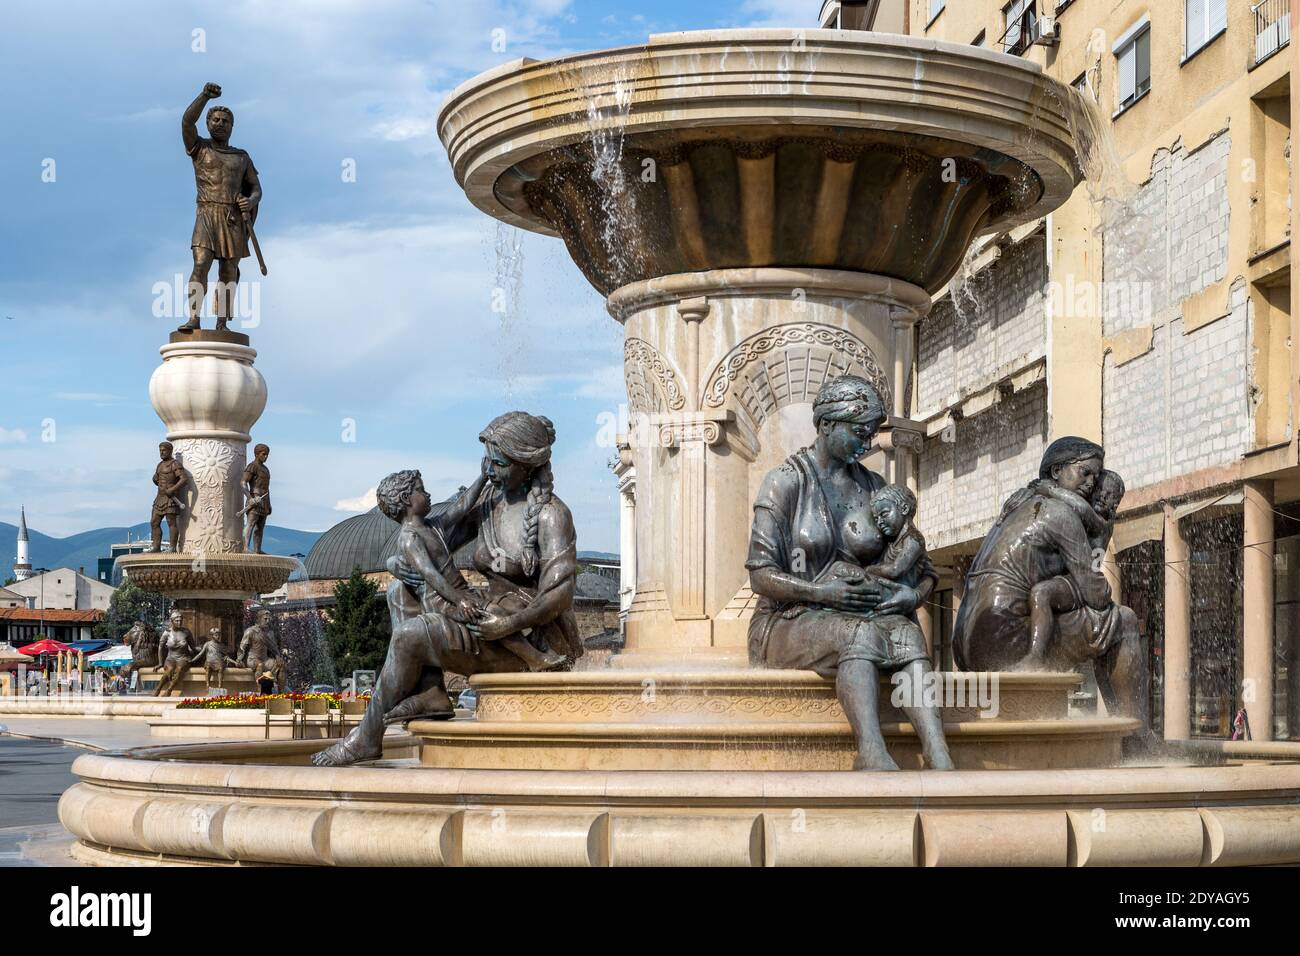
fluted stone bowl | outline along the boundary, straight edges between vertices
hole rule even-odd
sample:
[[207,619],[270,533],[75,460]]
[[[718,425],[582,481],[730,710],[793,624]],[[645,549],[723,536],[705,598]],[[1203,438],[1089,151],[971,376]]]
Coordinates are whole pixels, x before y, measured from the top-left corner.
[[147,553],[121,557],[118,562],[125,576],[141,588],[176,598],[208,598],[243,597],[271,592],[282,586],[297,567],[297,559],[283,556],[240,553],[204,554],[169,553]]
[[480,75],[455,89],[442,108],[438,127],[458,181],[479,209],[516,226],[561,237],[589,281],[605,295],[629,283],[676,273],[740,267],[820,267],[880,274],[935,291],[952,278],[972,238],[1040,217],[1065,202],[1080,176],[1066,105],[1071,93],[1030,62],[984,49],[895,35],[842,31],[769,29],[689,32],[653,35],[646,44],[544,61],[517,60]]

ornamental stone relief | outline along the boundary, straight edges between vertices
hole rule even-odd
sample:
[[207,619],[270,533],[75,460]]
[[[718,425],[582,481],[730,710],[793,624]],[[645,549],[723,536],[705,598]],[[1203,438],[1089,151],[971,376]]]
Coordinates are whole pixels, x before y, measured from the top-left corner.
[[824,382],[839,375],[850,373],[864,376],[879,389],[887,409],[892,407],[892,389],[873,352],[862,340],[842,328],[814,322],[805,322],[770,327],[740,342],[714,368],[703,391],[702,400],[705,407],[722,408],[731,397],[760,424],[778,409],[787,405],[811,401]]
[[243,444],[217,439],[183,439],[175,442],[175,451],[193,481],[194,491],[185,530],[185,550],[189,553],[236,553],[242,551],[241,524],[236,508],[230,508],[231,500],[239,497],[239,482],[245,459]]
[[626,380],[629,399],[629,407],[632,412],[652,413],[662,407],[676,412],[685,407],[685,396],[675,373],[662,354],[650,343],[640,338],[630,337],[625,342],[624,355]]

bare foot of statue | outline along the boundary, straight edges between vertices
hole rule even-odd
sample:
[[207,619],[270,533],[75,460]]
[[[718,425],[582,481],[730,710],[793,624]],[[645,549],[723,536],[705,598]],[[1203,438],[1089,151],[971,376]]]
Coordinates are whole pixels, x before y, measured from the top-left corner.
[[435,686],[402,701],[384,715],[385,724],[395,723],[417,719],[452,719],[455,715],[454,708],[448,695],[443,688]]
[[354,749],[358,745],[354,742],[353,735],[348,737],[328,748],[313,755],[311,759],[312,764],[319,767],[339,767],[346,766],[367,760],[378,759],[382,757],[382,746],[378,751],[364,752]]
[[528,661],[530,671],[536,672],[553,670],[564,664],[568,659],[566,655],[548,651],[538,655],[536,658]]
[[869,751],[860,752],[855,759],[852,769],[856,771],[899,771],[899,767],[886,751],[875,752]]

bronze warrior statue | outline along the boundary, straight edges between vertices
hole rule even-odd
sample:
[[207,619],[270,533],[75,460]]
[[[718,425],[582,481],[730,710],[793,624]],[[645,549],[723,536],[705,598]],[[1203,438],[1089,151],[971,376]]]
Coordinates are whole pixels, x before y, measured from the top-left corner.
[[260,443],[254,447],[254,459],[248,463],[241,477],[241,483],[248,501],[243,510],[246,520],[244,538],[246,551],[263,555],[262,542],[267,518],[272,512],[269,493],[270,473],[265,464],[269,457],[269,446]]
[[[463,675],[561,667],[584,653],[572,607],[576,582],[576,535],[569,510],[554,493],[550,459],[556,432],[548,419],[517,411],[498,416],[479,436],[486,449],[481,478],[433,513],[417,472],[400,472],[385,479],[381,500],[385,509],[403,518],[405,543],[387,565],[396,578],[387,591],[393,633],[387,656],[361,724],[342,741],[312,757],[317,766],[339,766],[380,757],[385,723],[423,718],[444,719],[455,715],[443,678],[444,670]],[[486,600],[471,593],[450,555],[472,542],[472,564],[488,581]]]
[[964,670],[1075,669],[1092,660],[1100,692],[1110,713],[1141,721],[1140,741],[1148,740],[1148,671],[1145,650],[1132,609],[1116,604],[1100,567],[1124,484],[1116,473],[1104,471],[1104,450],[1099,444],[1069,435],[1052,442],[1043,454],[1038,478],[1009,497],[971,565],[954,629],[953,644],[957,665]]
[[168,696],[179,689],[180,684],[195,655],[192,633],[183,624],[183,618],[180,611],[173,611],[170,616],[168,628],[162,632],[158,645],[158,658],[163,672],[155,693],[161,697]]
[[179,514],[185,508],[179,497],[187,482],[187,476],[180,462],[173,457],[173,445],[166,441],[159,444],[160,463],[156,467],[152,480],[157,490],[151,513],[151,552],[161,551],[162,521],[167,520],[170,551],[174,553],[179,550]]
[[930,595],[938,578],[911,520],[916,499],[905,489],[890,485],[859,463],[886,417],[885,403],[874,385],[858,376],[842,375],[823,384],[812,407],[817,439],[766,476],[756,499],[747,565],[752,589],[760,598],[749,628],[749,653],[752,664],[776,668],[806,669],[835,680],[837,695],[853,730],[857,747],[854,770],[898,770],[881,734],[878,710],[881,672],[901,671],[910,706],[902,706],[918,735],[926,762],[932,769],[953,769],[938,709],[922,694],[931,666],[915,610]]
[[251,230],[263,195],[256,168],[247,152],[229,145],[234,113],[225,106],[217,106],[208,111],[206,123],[211,139],[199,137],[195,124],[208,102],[221,96],[221,86],[209,82],[182,115],[181,129],[185,148],[193,163],[197,190],[196,219],[192,238],[193,270],[189,284],[189,322],[179,330],[192,331],[201,328],[199,318],[213,260],[217,260],[219,286],[216,298],[217,331],[225,330],[233,312],[235,286],[239,278],[239,260],[248,256],[248,239],[252,236],[256,248],[256,239]]

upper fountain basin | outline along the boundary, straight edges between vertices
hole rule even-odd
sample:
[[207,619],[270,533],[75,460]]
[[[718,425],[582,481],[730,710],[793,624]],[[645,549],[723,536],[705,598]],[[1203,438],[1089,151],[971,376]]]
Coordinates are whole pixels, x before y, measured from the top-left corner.
[[687,32],[651,36],[646,44],[541,61],[516,59],[458,86],[442,107],[438,127],[458,181],[474,204],[499,220],[530,230],[563,237],[575,261],[593,285],[606,294],[631,282],[675,273],[752,266],[819,267],[869,272],[904,280],[933,292],[952,278],[971,239],[1042,216],[1065,202],[1080,176],[1067,110],[1069,91],[1026,60],[978,48],[896,35],[850,31],[765,29]]

